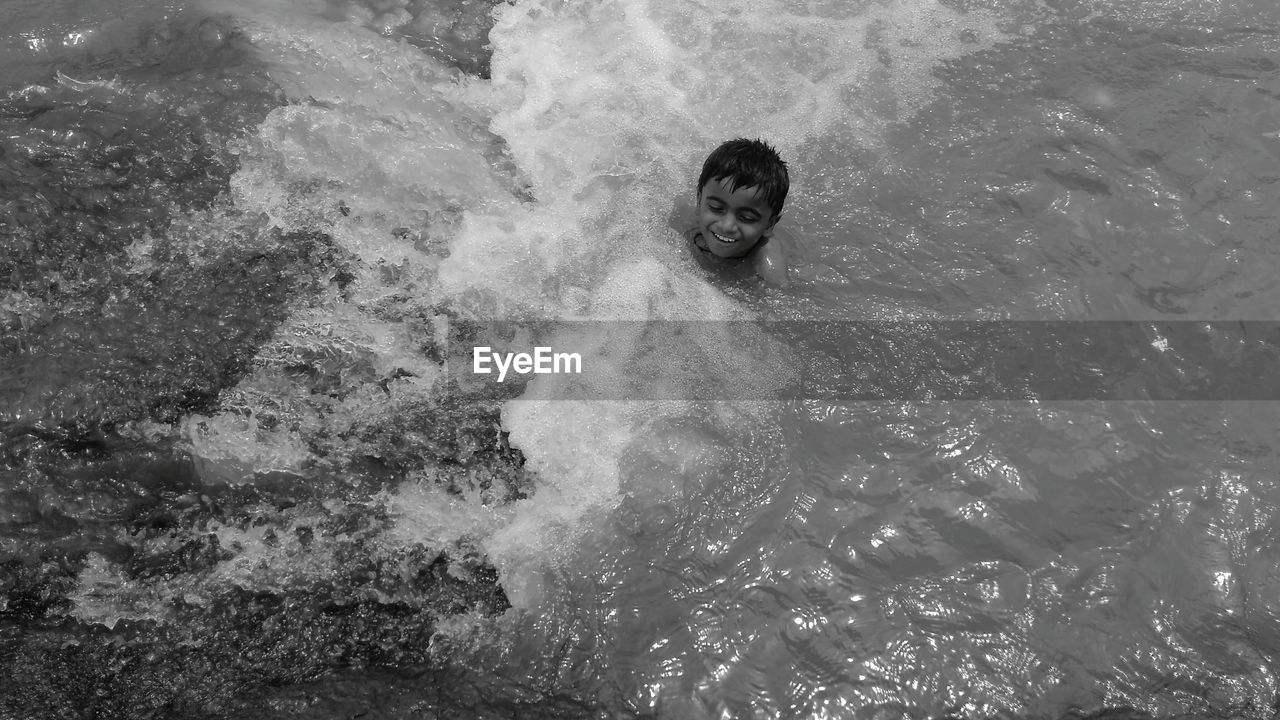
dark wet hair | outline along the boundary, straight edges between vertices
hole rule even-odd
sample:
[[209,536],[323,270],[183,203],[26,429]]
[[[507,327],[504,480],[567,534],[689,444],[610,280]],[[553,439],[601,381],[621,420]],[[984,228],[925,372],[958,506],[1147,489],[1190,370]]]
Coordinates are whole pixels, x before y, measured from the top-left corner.
[[785,162],[781,159],[776,150],[763,141],[740,138],[721,143],[705,160],[698,182],[697,191],[700,198],[702,190],[710,180],[730,179],[728,190],[734,192],[740,187],[756,187],[760,196],[771,209],[775,218],[781,213],[789,188],[789,178]]

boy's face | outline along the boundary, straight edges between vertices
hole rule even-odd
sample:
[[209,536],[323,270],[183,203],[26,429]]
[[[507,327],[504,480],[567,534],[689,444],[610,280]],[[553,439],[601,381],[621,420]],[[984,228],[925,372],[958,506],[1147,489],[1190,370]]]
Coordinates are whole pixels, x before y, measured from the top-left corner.
[[721,258],[739,258],[745,256],[764,239],[769,237],[778,218],[769,207],[757,194],[758,187],[739,187],[730,193],[731,179],[727,177],[722,179],[711,179],[699,190],[698,205],[698,223],[710,252]]

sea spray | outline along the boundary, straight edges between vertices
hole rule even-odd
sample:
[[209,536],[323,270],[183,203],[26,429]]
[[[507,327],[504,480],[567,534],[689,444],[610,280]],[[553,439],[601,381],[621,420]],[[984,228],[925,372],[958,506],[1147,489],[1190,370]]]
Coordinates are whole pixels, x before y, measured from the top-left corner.
[[[765,4],[737,14],[732,7],[634,2],[587,4],[519,3],[497,7],[491,82],[464,75],[358,24],[332,21],[318,2],[218,3],[240,20],[290,101],[243,142],[230,196],[238,211],[284,231],[322,233],[333,243],[336,265],[326,289],[303,299],[259,355],[256,370],[225,398],[224,417],[191,418],[182,426],[206,482],[260,482],[283,471],[303,485],[367,473],[396,479],[403,490],[387,502],[395,520],[384,541],[477,546],[495,562],[511,601],[543,618],[570,613],[562,623],[542,620],[545,637],[560,642],[589,630],[595,660],[579,666],[579,678],[601,671],[614,639],[639,657],[656,652],[630,634],[646,626],[646,597],[672,628],[690,607],[650,582],[638,583],[644,553],[665,546],[697,567],[732,566],[743,549],[732,541],[745,527],[773,516],[761,509],[790,472],[777,405],[622,402],[619,382],[664,384],[663,358],[691,358],[681,371],[712,386],[760,386],[762,398],[789,378],[786,366],[761,365],[739,349],[777,342],[746,323],[692,340],[697,349],[659,343],[643,324],[671,320],[750,320],[758,311],[750,297],[731,297],[689,261],[671,214],[688,195],[702,154],[728,136],[762,136],[794,159],[836,140],[875,146],[877,129],[917,107],[933,85],[932,62],[982,47],[997,37],[986,14],[958,14],[929,2],[791,11]],[[565,328],[548,343],[601,363],[590,382],[566,376],[536,377],[503,411],[503,427],[525,458],[533,495],[499,509],[477,491],[446,495],[430,489],[445,473],[430,459],[439,434],[466,418],[440,411],[446,337],[467,322],[576,318],[617,322],[604,336],[582,337]],[[803,166],[796,166],[791,213],[803,221],[809,188]],[[269,583],[272,573],[232,564],[226,571],[248,583]],[[270,567],[288,560],[254,538],[255,556]],[[919,41],[941,29],[952,38],[924,52]],[[613,602],[634,606],[637,617],[618,621]],[[701,670],[691,665],[687,676],[715,696]],[[683,692],[677,679],[648,700]],[[439,501],[450,512],[429,512],[423,505]],[[323,573],[323,558],[306,573]]]
[[[358,370],[387,383],[387,393],[351,394],[333,404],[332,431],[396,422],[431,397],[435,374],[416,350],[439,336],[441,308],[457,320],[581,318],[633,321],[750,319],[754,311],[729,298],[687,261],[669,217],[678,197],[690,195],[699,157],[726,136],[764,136],[792,158],[811,145],[851,138],[874,147],[877,128],[918,107],[934,82],[929,70],[939,57],[980,49],[997,37],[988,15],[954,13],[933,3],[881,4],[843,10],[829,7],[794,14],[764,5],[744,14],[702,5],[608,2],[593,5],[522,3],[497,8],[491,83],[459,75],[373,33],[282,12],[289,4],[236,9],[257,44],[276,60],[276,78],[296,103],[272,115],[243,151],[244,168],[233,181],[237,204],[285,228],[321,228],[352,258],[349,281],[317,308],[300,308],[277,342],[321,339],[348,379]],[[502,572],[503,583],[517,605],[536,608],[542,600],[544,573],[564,578],[582,572],[577,547],[609,526],[600,524],[628,496],[643,506],[660,507],[683,481],[664,476],[726,451],[715,438],[736,438],[733,425],[746,422],[767,434],[777,407],[746,407],[726,412],[689,404],[619,403],[617,379],[635,380],[639,361],[685,356],[684,348],[655,346],[651,336],[619,329],[600,339],[561,334],[557,347],[576,341],[598,372],[590,383],[570,377],[538,378],[528,385],[526,399],[507,405],[503,422],[537,480],[535,496],[517,503],[506,526],[484,523],[473,529]],[[772,342],[762,332],[701,337],[697,369],[709,384],[760,382],[762,398],[788,378],[786,368],[755,366],[735,348]],[[678,417],[709,430],[649,473],[619,466],[647,442],[646,436]],[[804,217],[806,174],[797,168],[792,213]],[[923,54],[919,38],[942,31],[952,39]],[[858,98],[879,99],[864,109]]]
[[[678,195],[688,195],[699,155],[727,135],[765,135],[790,156],[801,147],[849,130],[869,139],[886,118],[848,109],[851,95],[865,85],[899,96],[898,104],[909,108],[932,79],[912,39],[956,21],[950,53],[972,50],[995,38],[987,16],[949,12],[932,3],[786,12],[761,6],[742,16],[725,8],[633,2],[546,6],[524,2],[496,8],[492,82],[460,74],[357,25],[333,22],[325,3],[216,4],[240,19],[253,41],[273,61],[273,78],[294,102],[272,114],[241,151],[242,169],[231,182],[236,206],[286,230],[324,232],[348,258],[327,299],[297,311],[264,356],[324,358],[348,382],[365,373],[385,389],[350,393],[332,405],[337,429],[391,423],[431,397],[438,373],[434,360],[420,355],[455,320],[587,317],[637,321],[672,319],[748,319],[752,314],[694,271],[683,254],[668,217]],[[564,548],[563,541],[531,542],[539,512],[552,512],[545,525],[572,530],[578,518],[618,503],[617,459],[656,411],[605,403],[617,390],[585,386],[567,391],[591,401],[576,410],[511,406],[505,423],[537,474],[546,500],[532,500],[513,530],[494,542],[494,551]],[[768,342],[768,338],[702,338],[708,383],[755,381],[767,389],[784,381],[785,370],[745,365],[734,344]],[[633,373],[638,355],[660,359],[665,350],[613,333],[598,377]],[[883,65],[861,46],[884,42],[898,61],[888,82]],[[280,387],[269,362],[245,384]],[[797,172],[794,198],[803,213],[804,172]],[[734,44],[761,48],[749,58],[733,57]],[[528,399],[535,400],[550,378],[532,383]],[[505,563],[503,572],[520,573],[528,561]],[[702,43],[720,31],[735,42]],[[535,440],[551,427],[559,439]]]
[[[155,510],[155,525],[190,521],[200,532],[137,540],[140,561],[171,554],[162,571],[120,565],[112,543],[90,558],[72,602],[82,620],[112,625],[121,618],[174,620],[227,602],[226,587],[252,594],[303,592],[359,555],[379,565],[407,551],[402,580],[420,574],[420,566],[445,565],[453,575],[481,578],[483,561],[466,539],[487,533],[484,524],[470,524],[445,536],[377,539],[390,524],[382,513],[395,501],[378,492],[405,481],[410,497],[419,484],[471,489],[481,506],[507,504],[522,493],[518,463],[494,426],[501,393],[455,401],[432,394],[443,364],[439,352],[448,329],[429,292],[435,268],[466,207],[521,202],[521,189],[496,138],[487,132],[457,71],[425,58],[415,48],[299,10],[317,9],[302,2],[240,6],[227,3],[213,9],[235,16],[235,48],[248,43],[272,61],[270,101],[288,100],[249,134],[216,138],[235,148],[228,194],[217,198],[202,197],[199,212],[176,205],[121,248],[121,274],[176,294],[145,329],[188,351],[215,344],[193,362],[175,354],[177,369],[214,367],[221,372],[194,389],[174,384],[154,422],[132,422],[117,429],[127,442],[172,449],[190,460],[194,501],[177,500],[180,478],[165,478],[163,505],[176,504],[180,511]],[[383,590],[337,600],[401,605],[435,582],[428,579],[399,599]],[[178,312],[193,304],[215,306],[207,321],[218,329],[186,338],[202,326]],[[251,359],[225,337],[244,326],[255,334]],[[264,85],[257,74],[220,84],[227,88]],[[130,352],[98,365],[147,363]],[[260,314],[272,321],[264,336],[251,321]],[[205,389],[232,372],[240,382]],[[202,185],[172,185],[196,195]],[[187,402],[178,414],[167,403]],[[246,89],[240,103],[258,99]],[[471,584],[493,588],[492,578]],[[176,114],[201,109],[193,102]]]
[[[932,86],[931,67],[946,52],[958,54],[987,46],[999,37],[988,13],[959,14],[932,3],[892,3],[853,8],[824,7],[796,12],[766,3],[727,6],[634,1],[575,4],[527,2],[500,8],[493,33],[492,83],[500,104],[490,127],[505,140],[536,202],[516,216],[481,220],[470,215],[440,270],[441,287],[460,293],[485,289],[501,311],[632,321],[748,319],[753,311],[732,301],[689,266],[667,217],[681,196],[692,195],[697,160],[720,140],[737,135],[765,137],[791,157],[807,145],[852,136],[873,144],[876,128],[924,104]],[[660,502],[651,491],[619,488],[620,459],[663,418],[701,413],[686,403],[667,406],[616,403],[620,386],[593,387],[578,377],[546,377],[531,382],[524,400],[507,405],[503,421],[539,478],[539,495],[518,508],[516,522],[489,544],[517,606],[536,601],[523,590],[544,558],[564,555],[595,521],[630,493]],[[787,369],[755,365],[735,348],[773,342],[768,337],[730,337],[701,337],[706,353],[696,366],[706,384],[760,382],[762,398],[787,379]],[[616,376],[648,378],[656,387],[668,380],[663,372],[637,374],[639,356],[685,359],[679,348],[652,346],[652,337],[616,332],[609,338],[607,351],[585,362],[612,367]],[[881,115],[866,111],[855,99],[879,92],[893,99]],[[793,202],[803,209],[807,190],[803,166],[794,173]],[[941,34],[951,41],[923,50],[919,38]],[[575,340],[567,331],[556,341],[557,348]],[[535,402],[542,392],[560,402]],[[880,56],[867,51],[868,42],[880,48]]]

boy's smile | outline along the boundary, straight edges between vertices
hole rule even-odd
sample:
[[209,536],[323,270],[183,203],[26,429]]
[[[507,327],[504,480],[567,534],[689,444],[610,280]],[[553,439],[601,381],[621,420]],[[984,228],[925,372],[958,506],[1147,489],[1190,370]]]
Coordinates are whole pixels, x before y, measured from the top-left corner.
[[708,251],[721,258],[739,258],[748,254],[764,239],[768,238],[777,219],[768,205],[758,195],[758,187],[738,187],[731,192],[729,188],[732,178],[727,177],[719,179],[709,179],[699,192],[698,221]]

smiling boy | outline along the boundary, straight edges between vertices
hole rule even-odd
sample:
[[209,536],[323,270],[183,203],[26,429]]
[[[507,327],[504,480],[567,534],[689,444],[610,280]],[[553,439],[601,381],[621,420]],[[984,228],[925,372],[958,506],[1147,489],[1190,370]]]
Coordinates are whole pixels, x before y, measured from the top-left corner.
[[727,261],[749,259],[754,270],[767,283],[783,287],[788,285],[786,252],[780,243],[770,242],[790,185],[786,165],[772,147],[761,141],[740,138],[723,143],[707,157],[698,181],[697,225],[685,234],[702,253]]

